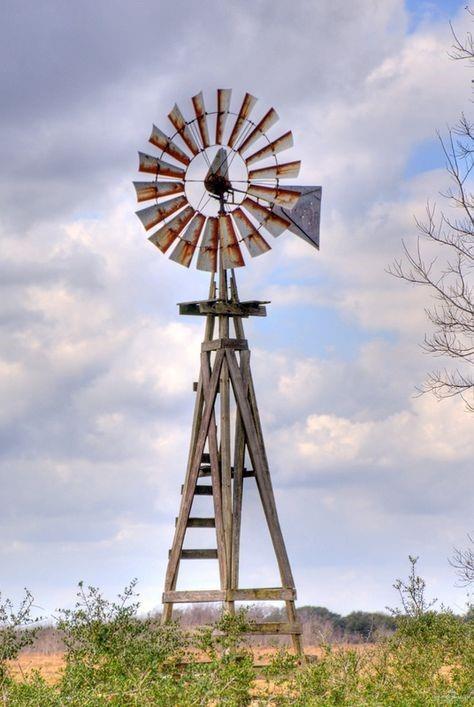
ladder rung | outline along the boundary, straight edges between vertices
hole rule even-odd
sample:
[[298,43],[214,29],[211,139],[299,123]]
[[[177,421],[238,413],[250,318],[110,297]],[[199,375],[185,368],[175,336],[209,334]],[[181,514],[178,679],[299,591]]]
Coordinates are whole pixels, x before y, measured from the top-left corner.
[[[212,486],[210,485],[196,485],[194,493],[194,495],[207,495],[211,496],[212,494]],[[183,493],[184,489],[184,485],[182,485],[181,488],[181,494]]]
[[215,518],[199,517],[188,517],[187,527],[208,528],[215,528]]
[[271,600],[294,600],[296,596],[295,590],[290,588],[259,588],[257,589],[239,589],[217,590],[171,590],[163,593],[163,602],[177,603],[206,602],[254,600],[266,601]]
[[[210,477],[211,475],[211,469],[209,468],[203,469],[201,468],[199,472],[199,477]],[[243,469],[243,477],[246,478],[254,477],[256,473],[252,470]],[[234,478],[234,468],[232,467],[231,472],[232,474],[232,478]]]
[[[217,559],[217,549],[181,549],[180,559]],[[171,549],[169,555],[169,557],[171,553]]]
[[248,631],[244,632],[250,634],[261,634],[298,635],[302,633],[302,629],[300,624],[294,623],[268,622],[261,623],[252,623]]

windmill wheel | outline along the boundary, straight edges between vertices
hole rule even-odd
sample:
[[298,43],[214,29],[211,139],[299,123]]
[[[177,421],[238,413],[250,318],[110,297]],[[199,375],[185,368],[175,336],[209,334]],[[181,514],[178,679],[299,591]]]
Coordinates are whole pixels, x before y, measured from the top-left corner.
[[272,140],[267,134],[278,120],[277,112],[271,107],[257,123],[249,119],[257,99],[247,92],[238,113],[230,111],[231,89],[217,89],[217,111],[206,112],[202,92],[192,98],[194,117],[187,122],[176,104],[167,117],[175,130],[170,136],[154,125],[148,141],[160,151],[157,157],[139,151],[139,171],[154,175],[154,181],[134,182],[138,202],[155,201],[152,205],[140,210],[137,214],[146,230],[159,226],[148,239],[164,253],[173,245],[170,259],[188,268],[197,250],[196,267],[200,270],[216,272],[219,250],[223,269],[245,266],[240,245],[242,241],[253,258],[271,249],[263,234],[270,233],[274,238],[288,229],[295,231],[295,222],[286,215],[298,202],[302,193],[298,188],[280,187],[280,179],[298,176],[301,162],[278,162],[278,154],[294,145],[291,130]]

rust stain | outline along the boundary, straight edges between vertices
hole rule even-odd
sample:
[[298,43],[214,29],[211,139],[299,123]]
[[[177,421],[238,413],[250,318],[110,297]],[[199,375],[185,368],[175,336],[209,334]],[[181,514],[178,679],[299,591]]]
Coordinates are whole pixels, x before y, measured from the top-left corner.
[[268,167],[250,170],[248,176],[249,180],[285,178],[293,178],[298,176],[301,165],[301,161],[294,161],[292,162],[284,163]]
[[152,132],[149,139],[149,142],[174,158],[178,161],[187,166],[190,162],[190,159],[187,154],[183,151],[163,132],[157,126],[153,125]]
[[239,207],[232,212],[232,216],[235,220],[242,239],[244,242],[251,256],[256,257],[272,249],[250,220],[242,210]]
[[246,197],[240,205],[249,212],[258,222],[261,225],[274,236],[276,237],[280,235],[290,226],[290,221],[273,213],[271,210],[265,207],[248,197]]
[[252,184],[250,184],[247,190],[248,194],[263,199],[268,202],[282,206],[287,209],[291,209],[296,205],[302,192],[276,187],[269,187]]
[[187,227],[185,233],[180,237],[179,241],[170,257],[170,259],[186,267],[190,266],[192,258],[196,249],[206,218],[203,214],[196,214]]
[[164,161],[160,159],[141,152],[139,152],[139,171],[156,175],[174,177],[180,179],[184,178],[185,174],[185,170],[180,167]]
[[247,92],[244,97],[242,105],[231,133],[228,144],[232,148],[240,134],[246,121],[258,99]]
[[245,265],[230,215],[227,214],[219,216],[219,237],[222,261],[222,265],[224,269],[228,269],[245,266]]
[[196,269],[212,272],[216,272],[217,268],[218,231],[218,219],[214,217],[211,217],[207,219],[201,244],[199,247],[199,251]]
[[193,208],[188,205],[185,209],[173,217],[170,221],[149,237],[149,240],[164,253],[165,253],[183,229],[191,219],[195,212]]
[[180,196],[164,202],[150,206],[136,212],[144,227],[147,230],[185,206],[188,202],[185,196]]
[[272,107],[269,110],[244,141],[239,148],[240,153],[247,150],[250,146],[271,128],[279,119],[277,112]]
[[217,107],[216,130],[216,144],[222,144],[223,134],[230,107],[231,93],[232,93],[231,89],[217,89]]
[[247,166],[266,157],[276,154],[293,146],[293,140],[292,131],[287,132],[263,148],[249,156],[245,161]]
[[192,98],[193,105],[198,124],[200,134],[204,148],[210,147],[210,141],[203,95],[201,90],[201,92]]
[[137,196],[137,201],[141,202],[183,192],[184,192],[184,182],[164,181],[163,182],[157,181],[151,182],[133,182]]
[[197,155],[199,151],[199,148],[196,143],[182,114],[177,104],[175,104],[172,110],[167,116],[185,143],[193,154],[193,155]]

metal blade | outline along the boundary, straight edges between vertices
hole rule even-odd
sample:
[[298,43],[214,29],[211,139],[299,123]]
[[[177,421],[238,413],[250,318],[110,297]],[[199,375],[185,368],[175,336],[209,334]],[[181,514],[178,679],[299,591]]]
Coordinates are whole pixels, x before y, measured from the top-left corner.
[[184,192],[184,182],[164,181],[154,181],[152,182],[133,182],[137,195],[137,201],[141,202],[183,192]]
[[149,240],[164,253],[167,251],[170,246],[194,215],[195,211],[191,206],[187,206],[185,209],[173,217],[170,221],[149,237]]
[[285,209],[277,206],[273,209],[277,214],[286,218],[291,222],[288,230],[295,234],[317,249],[319,249],[319,238],[321,195],[322,191],[320,186],[297,186],[288,186],[287,189],[297,191],[301,193],[297,204],[289,213]]
[[289,131],[257,152],[249,156],[245,161],[247,166],[266,157],[276,154],[293,146],[293,137],[291,131]]
[[219,235],[222,263],[222,267],[225,269],[230,269],[245,266],[245,265],[230,215],[227,214],[219,216]]
[[218,231],[218,219],[215,217],[211,217],[207,219],[201,244],[199,247],[199,252],[196,267],[200,270],[212,272],[216,272],[217,268]]
[[264,134],[279,120],[279,116],[273,108],[270,109],[256,126],[240,146],[237,150],[241,153],[246,150],[259,138]]
[[204,148],[210,147],[210,142],[206,114],[203,97],[202,90],[200,93],[192,97],[192,100],[196,117],[197,118],[199,130],[202,141]]
[[190,264],[198,243],[206,218],[203,214],[196,214],[187,227],[183,235],[179,237],[179,241],[175,248],[170,256],[170,259],[184,266],[189,268]]
[[255,257],[264,253],[271,249],[269,245],[263,237],[248,218],[244,212],[239,207],[232,212],[232,215],[236,222],[241,236],[251,256]]
[[249,172],[248,177],[250,181],[262,179],[290,178],[297,177],[300,171],[301,161],[295,161],[293,162],[285,163],[267,167],[251,170]]
[[217,107],[216,130],[216,144],[222,144],[222,141],[225,124],[226,123],[230,107],[230,104],[232,89],[217,89]]
[[153,174],[161,176],[165,176],[174,177],[180,179],[185,177],[185,170],[179,167],[166,162],[160,159],[141,152],[139,152],[139,171]]
[[241,107],[228,142],[229,147],[233,147],[243,128],[246,121],[258,99],[249,93],[246,93]]
[[210,175],[215,175],[223,177],[226,177],[228,172],[228,166],[227,153],[226,149],[221,147],[218,150],[213,160],[206,176],[206,179]]
[[177,104],[175,104],[172,110],[167,116],[185,143],[194,155],[198,155],[199,148],[195,141],[187,124]]
[[190,158],[162,131],[157,126],[153,125],[152,132],[149,139],[149,142],[154,145],[180,162],[187,166],[190,162]]
[[247,197],[241,202],[241,207],[245,208],[258,222],[261,225],[274,236],[277,237],[287,229],[290,225],[290,221],[284,217],[277,215],[271,210],[254,201],[254,200]]
[[136,212],[145,229],[148,230],[167,217],[171,215],[176,211],[184,207],[188,202],[186,196],[181,196],[161,203],[150,206]]
[[247,189],[247,193],[258,198],[260,198],[273,204],[277,204],[283,206],[287,209],[292,209],[297,203],[300,195],[301,194],[295,191],[282,188],[261,186],[250,183]]

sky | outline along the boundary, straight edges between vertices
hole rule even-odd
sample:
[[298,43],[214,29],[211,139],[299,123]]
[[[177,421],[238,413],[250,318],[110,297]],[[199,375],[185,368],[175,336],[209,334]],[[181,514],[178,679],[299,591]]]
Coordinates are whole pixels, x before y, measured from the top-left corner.
[[[271,300],[267,318],[248,319],[246,330],[278,508],[301,604],[325,605],[334,611],[379,610],[397,604],[393,581],[408,574],[408,554],[416,555],[430,594],[461,613],[467,598],[447,560],[454,546],[465,546],[472,524],[474,434],[462,401],[416,397],[416,387],[437,363],[421,352],[429,295],[389,276],[385,270],[401,252],[401,241],[416,244],[414,217],[422,218],[428,201],[438,201],[448,182],[436,134],[472,108],[469,69],[449,58],[450,20],[461,37],[472,27],[463,2],[300,0],[110,1],[72,3],[20,0],[3,3],[1,24],[0,202],[0,476],[2,492],[0,523],[0,592],[17,599],[28,586],[46,615],[72,602],[78,580],[97,585],[112,597],[136,576],[144,610],[158,609],[185,467],[203,322],[178,316],[176,302],[207,297],[208,274],[177,266],[152,246],[138,221],[132,180],[138,179],[136,150],[146,150],[152,122],[166,130],[168,113],[175,101],[191,116],[190,97],[202,90],[209,106],[218,87],[232,87],[234,111],[246,90],[259,97],[258,112],[274,105],[280,116],[279,130],[293,129],[296,144],[291,153],[303,163],[298,183],[323,185],[320,253],[289,233],[272,242],[272,251],[238,272],[241,298]],[[276,586],[279,580],[252,479],[248,481],[243,522],[241,586]],[[182,588],[218,587],[213,563],[189,563],[182,574]]]

